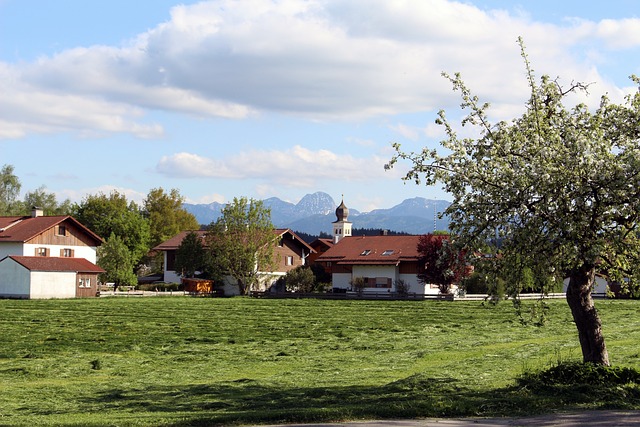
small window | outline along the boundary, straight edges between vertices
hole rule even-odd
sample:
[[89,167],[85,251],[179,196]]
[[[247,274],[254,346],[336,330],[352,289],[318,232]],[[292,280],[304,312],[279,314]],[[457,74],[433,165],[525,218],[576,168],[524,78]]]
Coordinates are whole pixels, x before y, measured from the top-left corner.
[[65,248],[60,250],[61,254],[61,257],[74,257],[74,251],[73,249]]
[[362,256],[366,256],[370,254],[371,252],[372,251],[368,249],[364,249],[366,250],[362,251],[360,255]]
[[39,247],[41,248],[36,248],[36,256],[40,256],[44,257],[48,256],[48,249],[43,247]]
[[289,266],[293,265],[293,256],[286,256],[285,258],[285,262],[287,266]]
[[381,254],[384,256],[389,256],[393,254],[394,252],[394,250],[386,250]]
[[79,280],[79,288],[90,288],[91,286],[91,279],[89,278],[82,278],[80,279]]
[[66,236],[66,227],[64,225],[60,225],[59,227],[58,225],[58,235],[61,236]]

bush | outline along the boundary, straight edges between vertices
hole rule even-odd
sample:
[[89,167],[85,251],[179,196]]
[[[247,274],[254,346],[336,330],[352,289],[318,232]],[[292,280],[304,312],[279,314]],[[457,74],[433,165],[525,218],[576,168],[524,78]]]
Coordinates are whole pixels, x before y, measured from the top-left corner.
[[588,405],[596,401],[601,408],[615,409],[635,408],[640,402],[640,372],[632,368],[616,367],[611,367],[589,363],[572,362],[574,363],[562,363],[544,371],[524,374],[516,381],[521,391],[535,394],[538,398],[542,397],[568,405]]
[[401,279],[399,279],[395,281],[395,291],[398,295],[403,297],[408,296],[410,287],[408,283]]
[[367,284],[364,278],[362,277],[354,277],[350,282],[352,289],[360,294],[362,294]]
[[284,279],[286,288],[287,291],[294,292],[309,293],[314,291],[315,287],[315,276],[309,267],[305,266],[300,266],[288,271]]
[[598,385],[615,386],[633,383],[640,384],[640,372],[632,368],[606,366],[590,363],[585,363],[573,362],[571,363],[562,363],[544,371],[533,373],[526,373],[517,380],[519,384],[534,388],[561,386],[576,386],[583,385],[594,386]]

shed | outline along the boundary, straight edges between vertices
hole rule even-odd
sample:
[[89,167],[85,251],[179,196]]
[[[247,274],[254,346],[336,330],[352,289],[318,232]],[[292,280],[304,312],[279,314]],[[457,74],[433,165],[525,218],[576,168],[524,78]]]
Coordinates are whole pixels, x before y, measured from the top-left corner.
[[57,298],[92,297],[97,295],[97,284],[98,274],[105,272],[102,268],[83,258],[24,256],[9,255],[0,260],[0,297],[34,299]]

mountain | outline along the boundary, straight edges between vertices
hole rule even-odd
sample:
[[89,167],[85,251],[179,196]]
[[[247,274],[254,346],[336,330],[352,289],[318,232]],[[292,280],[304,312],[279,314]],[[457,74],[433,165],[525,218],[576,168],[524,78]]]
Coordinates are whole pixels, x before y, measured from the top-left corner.
[[[367,213],[361,213],[355,209],[349,208],[349,219],[355,228],[383,229],[414,234],[422,234],[432,232],[436,230],[447,230],[449,222],[447,218],[440,219],[436,216],[445,210],[450,203],[443,200],[433,200],[418,197],[408,199],[397,205],[387,209],[377,209]],[[264,205],[271,209],[272,221],[276,227],[285,228],[316,235],[322,232],[332,234],[332,222],[336,220],[335,211],[337,205],[331,196],[322,192],[305,195],[297,204],[290,203],[274,197],[263,200]],[[209,224],[219,218],[223,204],[214,202],[210,204],[183,204],[184,208],[195,216],[200,224]]]

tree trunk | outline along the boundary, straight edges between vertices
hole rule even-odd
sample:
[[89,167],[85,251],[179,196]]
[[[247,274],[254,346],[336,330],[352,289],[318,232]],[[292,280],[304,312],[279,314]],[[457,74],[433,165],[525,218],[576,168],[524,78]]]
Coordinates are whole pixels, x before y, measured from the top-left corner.
[[603,334],[602,335],[601,321],[593,302],[591,295],[595,279],[595,265],[590,264],[586,264],[581,267],[574,270],[571,273],[566,295],[567,302],[571,310],[574,321],[577,328],[584,361],[608,366],[610,365]]

